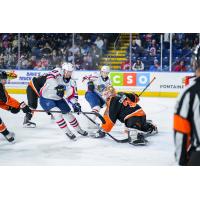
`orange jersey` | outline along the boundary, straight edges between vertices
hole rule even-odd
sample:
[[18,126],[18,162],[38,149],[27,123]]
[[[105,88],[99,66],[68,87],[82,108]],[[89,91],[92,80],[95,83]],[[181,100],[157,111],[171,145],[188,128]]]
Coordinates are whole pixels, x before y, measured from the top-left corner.
[[123,123],[125,123],[125,121],[131,117],[141,116],[145,116],[146,115],[142,109],[137,103],[139,100],[138,96],[137,96],[133,93],[120,93],[122,94],[118,95],[112,97],[106,102],[107,106],[106,110],[104,114],[104,118],[106,122],[106,123],[102,125],[102,127],[106,132],[110,132],[112,128],[116,122],[118,120]]
[[8,107],[18,108],[20,107],[20,103],[15,99],[11,97],[8,93],[5,88],[5,86],[0,83],[0,108],[7,110],[10,108]]
[[44,85],[46,81],[47,75],[45,74],[43,75],[38,77],[34,77],[29,83],[29,85],[34,91],[37,95],[39,98],[40,94],[40,91],[41,89]]

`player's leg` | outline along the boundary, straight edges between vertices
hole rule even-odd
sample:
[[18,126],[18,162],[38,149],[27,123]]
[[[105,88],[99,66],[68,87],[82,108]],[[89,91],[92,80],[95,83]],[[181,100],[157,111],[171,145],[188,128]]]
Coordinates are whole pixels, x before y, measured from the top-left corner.
[[[92,110],[92,112],[97,112],[98,114],[101,108],[101,104],[102,106],[99,96],[94,92],[86,92],[85,97],[88,103],[89,103]],[[94,129],[97,127],[90,121],[88,121],[88,129]],[[96,120],[96,116],[94,115],[90,118],[94,121]]]
[[5,138],[8,142],[13,142],[14,140],[14,133],[7,130],[7,128],[3,122],[1,118],[0,119],[0,132]]
[[[64,133],[71,139],[75,139],[76,137],[70,130],[68,127],[66,122],[61,113],[55,113],[54,116],[55,120],[57,124]],[[40,100],[40,104],[44,110],[48,111],[47,112],[51,110],[58,111],[60,111],[60,108],[58,108],[56,103],[57,101],[52,100],[41,97]]]
[[193,151],[190,156],[190,157],[189,161],[187,165],[190,166],[200,166],[200,151]]
[[145,134],[148,134],[150,136],[158,133],[157,127],[154,123],[153,124],[151,120],[146,120],[142,128],[143,131],[147,133]]
[[77,120],[72,113],[70,113],[71,110],[69,106],[65,100],[63,99],[60,100],[56,102],[56,106],[61,110],[63,114],[65,114],[67,120],[74,129],[80,134],[84,136],[86,136],[89,134],[86,131],[82,130],[82,129],[79,124]]
[[[38,97],[37,95],[30,85],[29,85],[26,90],[27,94],[28,106],[32,109],[36,109],[38,104]],[[27,113],[24,118],[24,127],[35,127],[36,125],[35,123],[31,122],[32,116],[34,115],[32,115],[28,113]]]
[[144,145],[148,143],[149,142],[145,139],[144,134],[142,130],[142,127],[146,119],[146,116],[136,116],[128,118],[125,122],[126,127],[129,129],[128,135],[129,143],[133,145]]

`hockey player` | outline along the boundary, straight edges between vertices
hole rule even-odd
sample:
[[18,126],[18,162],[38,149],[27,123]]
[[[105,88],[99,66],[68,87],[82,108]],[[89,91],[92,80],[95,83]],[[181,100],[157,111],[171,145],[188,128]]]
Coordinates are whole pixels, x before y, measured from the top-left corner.
[[77,101],[75,97],[75,92],[74,88],[70,86],[66,88],[66,84],[71,78],[72,73],[74,69],[72,64],[70,63],[65,63],[62,65],[62,69],[58,68],[56,68],[49,73],[48,73],[46,82],[40,92],[41,97],[40,98],[40,103],[43,109],[48,112],[52,110],[57,111],[61,111],[62,113],[58,113],[54,114],[54,115],[56,122],[63,132],[71,139],[75,139],[76,137],[70,130],[68,127],[66,122],[62,114],[66,114],[65,115],[65,117],[73,128],[80,134],[87,137],[88,133],[87,132],[81,129],[77,120],[76,119],[70,111],[71,110],[68,104],[66,99],[64,99],[64,94],[65,90],[67,91],[68,95],[68,100],[73,104],[74,112],[81,112],[81,107],[79,103]]
[[[48,74],[44,74],[44,75],[37,77],[33,77],[33,78],[29,83],[26,90],[28,103],[28,106],[32,108],[32,109],[36,109],[38,105],[38,99],[40,96],[40,91],[44,85],[46,81],[47,75]],[[37,125],[35,123],[30,121],[32,117],[32,115],[30,115],[26,114],[24,118],[24,123],[23,121],[24,127],[29,127],[33,128]],[[51,113],[48,112],[47,114],[52,116]]]
[[116,94],[116,92],[113,86],[109,86],[103,91],[103,96],[106,100],[107,107],[104,116],[106,123],[102,125],[101,129],[97,132],[97,138],[100,137],[100,138],[105,136],[107,131],[109,133],[118,119],[120,122],[125,124],[129,131],[128,134],[128,139],[130,144],[135,145],[144,145],[148,142],[145,139],[144,135],[148,133],[157,133],[157,127],[151,123],[150,122],[146,122],[146,115],[142,108],[137,104],[139,100],[139,97],[134,93],[120,93]]
[[[16,99],[12,98],[7,92],[5,88],[5,85],[8,77],[6,72],[4,71],[0,71],[0,108],[7,110],[14,114],[18,113],[22,108],[22,111],[28,115],[32,116],[31,109],[23,102],[19,103]],[[9,131],[3,122],[1,118],[0,119],[0,133],[8,140],[6,141],[13,142],[14,140],[14,133]]]
[[200,166],[200,49],[200,45],[198,45],[197,53],[196,58],[196,66],[195,75],[196,77],[192,84],[188,85],[178,97],[175,109],[174,118],[174,129],[175,151],[175,157],[178,164],[185,166],[185,165],[192,166]]
[[[94,76],[84,77],[84,79],[88,79],[89,80],[87,84],[88,87],[85,97],[88,103],[89,103],[92,110],[92,112],[99,112],[101,108],[105,105],[105,101],[102,97],[102,93],[104,89],[108,86],[112,84],[110,78],[109,79],[110,67],[108,66],[102,66],[101,70],[100,71],[100,76]],[[95,128],[93,124],[89,123],[88,129],[89,128]],[[96,116],[94,116],[93,119],[94,121],[96,118]]]
[[[27,93],[28,105],[30,107],[33,109],[37,109],[38,104],[38,100],[40,97],[40,92],[46,82],[47,78],[47,74],[44,74],[38,77],[34,77],[29,83],[26,90]],[[74,97],[78,98],[78,96],[79,95],[75,94],[76,90],[76,82],[69,77],[68,79],[63,79],[65,84],[67,87],[72,86],[72,87],[74,91]],[[26,115],[24,119],[24,127],[29,127],[33,128],[37,126],[36,125],[35,123],[30,121],[32,117],[33,116]],[[54,119],[53,114],[52,114],[49,112],[46,113],[49,115],[51,115],[51,119]],[[70,95],[69,98],[70,100]]]

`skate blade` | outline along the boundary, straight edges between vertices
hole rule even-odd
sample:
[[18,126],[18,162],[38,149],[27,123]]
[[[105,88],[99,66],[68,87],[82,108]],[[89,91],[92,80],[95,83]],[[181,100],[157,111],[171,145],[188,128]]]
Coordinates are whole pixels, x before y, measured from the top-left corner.
[[16,143],[15,139],[14,141],[8,143],[12,145]]
[[24,124],[23,127],[26,128],[35,128],[36,126],[36,124]]
[[142,143],[136,143],[138,144],[134,143],[136,144],[132,143],[128,143],[134,146],[144,146],[148,145],[148,143],[150,142],[146,141]]
[[69,138],[69,140],[74,142],[77,141],[77,138],[72,138],[74,139]]
[[77,141],[77,137],[73,138],[72,138],[67,134],[65,133],[67,137],[70,141]]
[[144,136],[145,138],[159,134],[158,133],[158,131],[154,131],[151,133],[144,134]]

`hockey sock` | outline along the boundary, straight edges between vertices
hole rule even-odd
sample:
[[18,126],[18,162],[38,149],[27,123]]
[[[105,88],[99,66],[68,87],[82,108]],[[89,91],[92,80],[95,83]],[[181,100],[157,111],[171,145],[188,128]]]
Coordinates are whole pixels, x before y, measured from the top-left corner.
[[66,133],[70,133],[71,132],[68,127],[66,122],[62,116],[63,115],[58,114],[60,115],[56,115],[55,113],[55,120],[58,125],[63,132]]
[[81,127],[80,127],[78,122],[74,116],[70,113],[67,113],[66,116],[67,119],[70,124],[77,132],[82,131]]
[[4,136],[6,136],[10,133],[9,132],[6,128],[5,130],[1,132]]
[[6,135],[6,130],[8,132],[6,127],[2,120],[1,119],[0,117],[0,131],[5,137],[4,132]]
[[[94,112],[99,113],[100,109],[100,106],[96,106],[92,108],[92,112]],[[96,117],[95,114],[92,119],[95,121]]]

